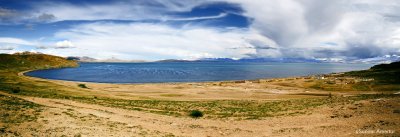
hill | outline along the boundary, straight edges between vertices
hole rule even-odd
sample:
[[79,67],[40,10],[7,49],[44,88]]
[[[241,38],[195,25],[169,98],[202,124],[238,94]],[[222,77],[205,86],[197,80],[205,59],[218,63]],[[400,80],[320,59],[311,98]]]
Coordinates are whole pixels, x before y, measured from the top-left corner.
[[[57,95],[53,91],[56,89],[62,89],[61,86],[55,85],[48,82],[36,82],[25,78],[18,75],[18,73],[30,70],[45,69],[55,68],[70,67],[77,67],[78,65],[77,61],[68,60],[62,57],[55,56],[38,53],[26,52],[21,53],[11,54],[0,54],[0,91],[11,93],[17,93],[23,95],[42,95],[40,96],[47,95],[45,96],[53,95]],[[49,86],[54,89],[50,90]]]
[[371,69],[376,70],[395,70],[399,71],[400,69],[400,61],[396,62],[393,62],[389,64],[381,64],[373,66]]
[[28,53],[8,54],[0,54],[0,69],[5,70],[12,71],[10,70],[20,71],[24,71],[34,69],[47,69],[52,68],[71,67],[75,67],[79,64],[75,61],[70,60],[66,60],[66,59],[61,57],[43,54],[38,53],[34,53],[26,52]]
[[396,62],[393,62],[389,64],[382,64],[376,65],[370,68],[369,70],[355,71],[345,73],[344,75],[349,76],[360,77],[371,78],[375,79],[375,83],[378,84],[400,84],[400,61]]

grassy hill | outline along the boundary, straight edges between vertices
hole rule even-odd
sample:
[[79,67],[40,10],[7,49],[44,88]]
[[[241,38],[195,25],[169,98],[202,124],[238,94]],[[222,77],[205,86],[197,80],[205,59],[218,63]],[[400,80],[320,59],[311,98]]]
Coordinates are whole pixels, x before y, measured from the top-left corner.
[[39,54],[27,52],[22,53],[14,54],[0,54],[0,90],[11,93],[17,93],[23,95],[41,94],[42,95],[54,95],[53,90],[57,89],[56,85],[46,82],[35,82],[18,76],[18,73],[24,71],[42,69],[58,68],[67,67],[77,67],[78,63],[75,61],[67,60],[61,57],[43,54]]
[[35,69],[47,69],[52,68],[71,67],[75,67],[79,65],[76,61],[66,60],[67,59],[61,57],[43,54],[35,54],[27,52],[28,53],[14,54],[0,54],[0,68],[1,70],[5,70],[9,72],[12,71],[23,71]]
[[309,84],[309,88],[311,88],[328,91],[369,91],[382,92],[387,91],[391,92],[400,90],[400,62],[394,62],[389,64],[382,64],[376,65],[367,70],[355,71],[347,72],[340,75],[326,75],[326,79],[315,80],[314,83]]
[[393,62],[389,64],[382,64],[376,65],[370,68],[369,70],[355,71],[345,73],[344,75],[348,76],[361,77],[370,78],[374,78],[375,80],[374,79],[375,84],[400,84],[400,61],[398,62]]

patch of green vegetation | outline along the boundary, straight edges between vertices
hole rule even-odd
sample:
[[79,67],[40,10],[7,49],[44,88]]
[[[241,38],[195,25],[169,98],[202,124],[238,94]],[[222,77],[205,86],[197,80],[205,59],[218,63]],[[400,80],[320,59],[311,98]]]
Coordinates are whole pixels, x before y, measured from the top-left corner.
[[184,95],[182,94],[162,94],[159,96],[170,97],[180,97]]
[[321,81],[316,81],[318,82],[314,82],[316,83],[309,87],[311,88],[321,90],[325,90],[325,86],[323,85]]
[[193,118],[198,118],[203,117],[203,112],[202,112],[198,110],[192,110],[191,112],[190,110],[189,116]]
[[344,82],[340,82],[340,80],[335,81],[325,80],[317,80],[307,87],[320,90],[331,91],[396,91],[400,90],[400,62],[394,62],[390,64],[384,64],[376,65],[367,70],[357,71],[346,72],[346,73],[340,75],[330,76],[331,80],[335,80],[335,78],[354,78],[353,81],[348,81],[344,80]]
[[19,87],[16,87],[11,89],[12,93],[19,93],[21,91]]
[[78,87],[83,88],[89,88],[84,84],[78,84]]
[[[375,90],[383,90],[387,91],[387,90],[391,91],[395,90],[399,90],[400,88],[399,83],[400,85],[400,60],[399,62],[395,62],[388,64],[382,64],[376,65],[372,67],[368,70],[358,71],[353,71],[344,73],[344,76],[348,76],[366,78],[372,78],[375,80],[371,82],[372,86]],[[387,85],[391,85],[392,86],[387,86]]]
[[354,90],[349,87],[347,86],[336,85],[334,84],[324,83],[324,81],[318,80],[316,80],[313,85],[312,84],[309,88],[320,90],[329,91],[345,91]]
[[370,99],[388,98],[399,98],[400,96],[400,94],[362,94],[354,97],[350,97],[350,98],[355,100],[356,101]]
[[5,125],[17,124],[25,122],[35,121],[42,110],[42,106],[14,97],[8,96],[0,95],[0,118],[1,116],[0,123],[1,123],[7,124]]
[[357,83],[353,85],[352,84],[352,88],[357,91],[369,91],[373,90],[369,87],[371,87],[371,83],[369,82],[359,82],[361,83]]
[[[91,99],[71,98],[78,101],[106,106],[147,112],[166,115],[177,116],[184,116],[193,110],[204,110],[203,113],[207,114],[207,118],[223,118],[232,117],[236,118],[259,119],[265,117],[271,117],[275,116],[300,114],[304,113],[302,111],[324,105],[333,105],[339,103],[347,102],[350,100],[356,100],[365,99],[366,96],[370,99],[372,98],[391,97],[400,97],[400,95],[386,94],[379,94],[377,95],[362,95],[362,97],[357,96],[351,97],[335,97],[335,96],[323,98],[296,99],[277,101],[266,101],[244,100],[226,100],[204,101],[178,101],[156,100],[128,100],[105,98],[99,98],[95,100]],[[293,112],[299,112],[294,114]]]

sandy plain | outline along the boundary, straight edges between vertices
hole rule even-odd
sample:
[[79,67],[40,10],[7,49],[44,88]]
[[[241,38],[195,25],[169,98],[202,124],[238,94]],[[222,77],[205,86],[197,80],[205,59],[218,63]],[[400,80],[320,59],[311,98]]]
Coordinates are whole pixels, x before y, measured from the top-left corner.
[[[33,108],[23,112],[37,116],[36,120],[13,125],[0,124],[0,136],[139,136],[235,136],[239,137],[248,136],[383,136],[399,136],[400,128],[400,101],[399,96],[390,97],[386,96],[380,96],[369,98],[348,98],[362,94],[372,94],[381,93],[377,91],[326,91],[309,88],[308,83],[321,80],[317,77],[301,77],[236,81],[184,83],[129,84],[114,84],[50,80],[25,76],[22,71],[18,76],[26,81],[49,83],[57,85],[63,88],[73,90],[75,94],[94,97],[94,101],[98,98],[112,98],[114,102],[120,100],[153,100],[177,102],[185,104],[193,102],[226,101],[240,101],[256,103],[287,101],[295,100],[302,102],[309,100],[320,101],[330,100],[332,102],[299,109],[292,109],[275,111],[280,115],[261,116],[256,118],[246,118],[247,114],[243,116],[234,114],[222,117],[216,112],[208,114],[201,118],[191,118],[181,111],[176,111],[182,115],[159,114],[151,111],[164,108],[142,105],[137,110],[124,107],[92,103],[71,99],[37,97],[18,95],[0,92],[2,100],[20,100],[40,105],[39,109]],[[77,84],[84,84],[89,88],[78,88]],[[207,106],[199,109],[207,113]],[[397,90],[388,94],[398,94]],[[287,108],[295,104],[288,103]],[[244,104],[243,108],[248,107]]]

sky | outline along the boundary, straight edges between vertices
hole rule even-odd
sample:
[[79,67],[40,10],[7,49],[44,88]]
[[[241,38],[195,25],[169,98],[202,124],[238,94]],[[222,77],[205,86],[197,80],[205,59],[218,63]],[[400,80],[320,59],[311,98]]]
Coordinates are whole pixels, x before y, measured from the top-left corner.
[[33,1],[21,0],[0,0],[0,53],[13,53],[23,51],[30,51],[62,56],[86,56],[101,59],[115,58],[129,60],[195,59],[210,58],[301,58],[333,61],[354,60],[370,60],[400,57],[400,0],[333,0],[329,1],[315,0],[123,0],[119,1],[99,0],[37,0]]

